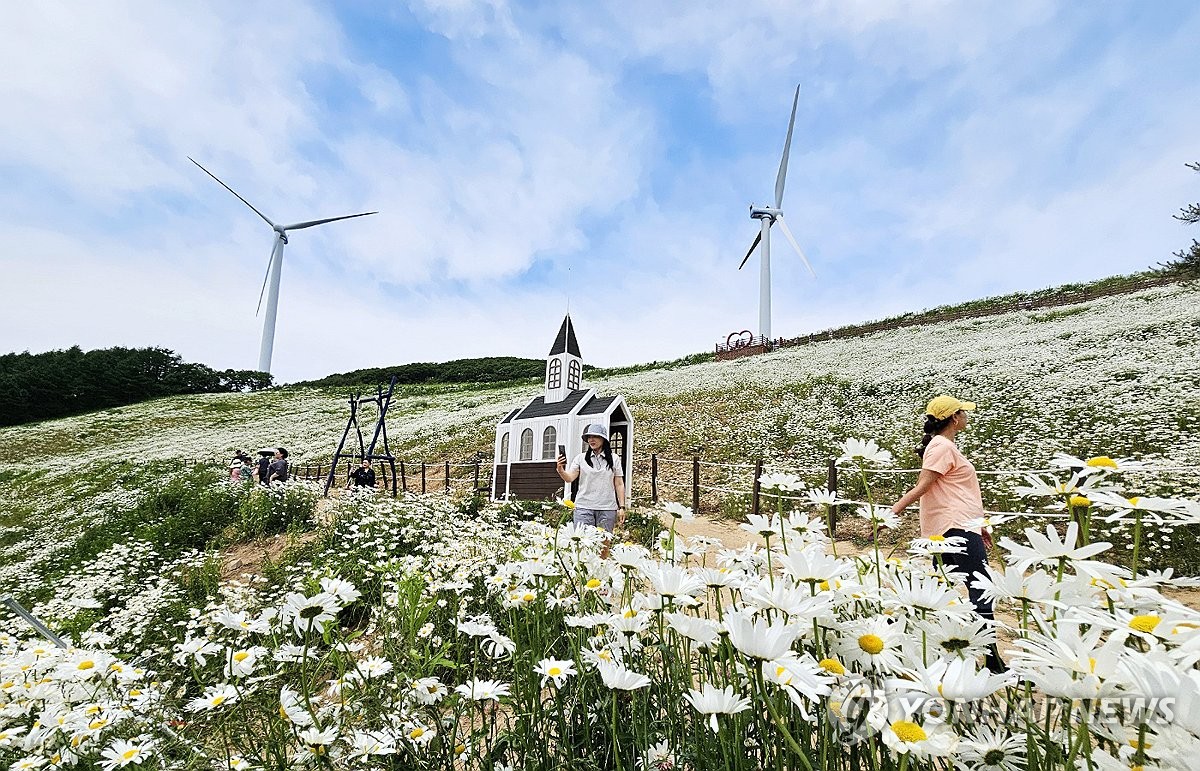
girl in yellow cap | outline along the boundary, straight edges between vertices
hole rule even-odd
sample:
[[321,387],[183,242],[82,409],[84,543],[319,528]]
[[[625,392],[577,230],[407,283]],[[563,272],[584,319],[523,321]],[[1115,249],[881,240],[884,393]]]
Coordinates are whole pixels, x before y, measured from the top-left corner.
[[[942,563],[966,575],[970,600],[978,613],[988,620],[993,620],[993,607],[973,585],[975,573],[986,573],[987,550],[991,545],[991,537],[986,528],[969,529],[968,524],[985,516],[976,469],[955,444],[955,437],[970,424],[968,412],[974,411],[976,404],[942,394],[930,401],[926,409],[923,441],[915,450],[922,459],[922,468],[917,483],[892,506],[892,512],[898,515],[914,502],[920,501],[921,537],[937,536],[962,538],[965,542],[964,553],[946,553],[941,555]],[[1005,669],[994,644],[987,656],[987,666],[995,672]]]

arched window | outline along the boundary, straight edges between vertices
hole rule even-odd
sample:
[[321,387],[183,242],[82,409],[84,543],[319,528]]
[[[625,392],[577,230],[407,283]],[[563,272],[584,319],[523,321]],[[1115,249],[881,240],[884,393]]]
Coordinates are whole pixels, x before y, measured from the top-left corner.
[[509,450],[509,433],[505,432],[501,438],[499,463],[504,464],[508,462]]
[[579,360],[571,360],[569,364],[567,380],[567,387],[572,390],[576,390],[580,387],[581,375],[581,366]]
[[521,433],[520,450],[520,454],[519,459],[523,461],[532,460],[533,454],[533,432],[531,428],[527,428]]
[[543,433],[542,444],[542,459],[556,459],[556,429],[552,426],[545,428]]
[[614,456],[621,458],[624,462],[624,431],[613,429],[610,434],[610,448]]
[[547,384],[548,389],[560,388],[561,384],[562,361],[556,357],[550,361],[548,365]]

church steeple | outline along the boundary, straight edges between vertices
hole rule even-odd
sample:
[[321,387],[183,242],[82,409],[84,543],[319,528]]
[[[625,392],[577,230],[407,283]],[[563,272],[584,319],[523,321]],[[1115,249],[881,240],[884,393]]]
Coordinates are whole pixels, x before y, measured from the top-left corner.
[[567,314],[564,319],[548,355],[545,382],[545,403],[553,403],[562,401],[573,391],[582,387],[582,358],[570,316]]

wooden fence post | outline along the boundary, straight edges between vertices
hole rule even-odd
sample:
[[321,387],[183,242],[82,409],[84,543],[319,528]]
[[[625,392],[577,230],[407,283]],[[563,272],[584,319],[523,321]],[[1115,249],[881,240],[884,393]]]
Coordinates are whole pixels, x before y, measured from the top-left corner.
[[425,461],[422,461],[421,466],[421,493],[424,494],[426,493],[426,471],[427,465]]
[[652,505],[658,505],[658,487],[657,483],[658,471],[658,462],[657,455],[655,452],[651,457],[651,499]]
[[444,466],[445,488],[445,493],[448,494],[451,492],[450,475],[450,461],[447,459]]
[[[838,471],[835,458],[828,461],[827,482],[827,491],[836,496],[838,484]],[[828,526],[830,537],[834,537],[836,529],[836,506],[831,505],[829,511],[829,519]]]
[[698,456],[693,456],[693,489],[692,491],[693,513],[697,515],[700,513],[700,490],[699,486],[700,472],[700,461]]
[[755,464],[753,485],[752,488],[751,514],[758,515],[760,506],[760,498],[761,484],[759,480],[762,475],[763,467],[763,458],[758,458]]
[[475,459],[473,473],[473,493],[477,494],[479,491],[480,471],[481,461],[478,455]]
[[407,483],[405,469],[405,463],[402,459],[400,462],[400,469],[401,485],[404,492],[407,493]]

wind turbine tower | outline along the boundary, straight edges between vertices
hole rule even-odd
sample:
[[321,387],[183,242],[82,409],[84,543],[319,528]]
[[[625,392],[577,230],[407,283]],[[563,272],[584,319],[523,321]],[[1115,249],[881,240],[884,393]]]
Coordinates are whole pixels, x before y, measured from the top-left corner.
[[750,217],[759,221],[760,229],[739,266],[739,270],[744,266],[756,249],[760,247],[760,293],[759,330],[765,344],[769,344],[771,337],[771,313],[770,232],[773,225],[778,224],[789,243],[793,247],[812,275],[816,275],[799,245],[784,220],[781,207],[800,86],[797,84],[781,160],[775,186],[774,208],[750,205]]
[[282,263],[284,249],[288,242],[288,232],[312,227],[340,220],[372,215],[375,211],[327,218],[287,225],[276,224],[225,183],[196,161],[189,157],[188,159],[251,209],[271,227],[274,233],[272,250],[256,310],[256,316],[262,308],[264,293],[267,299],[259,356],[258,371],[270,373],[277,315]]

